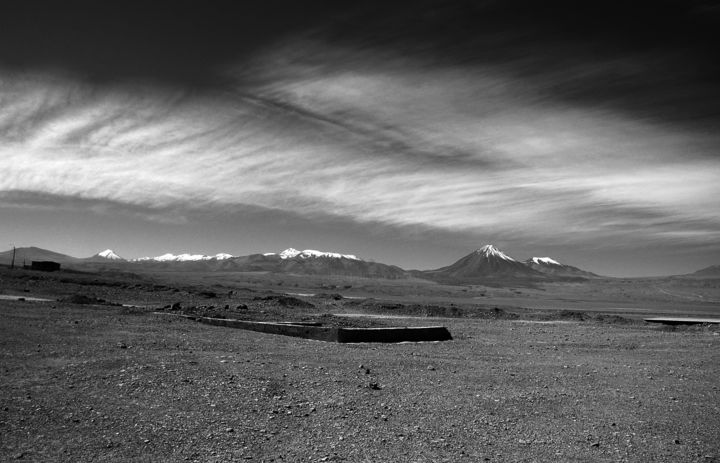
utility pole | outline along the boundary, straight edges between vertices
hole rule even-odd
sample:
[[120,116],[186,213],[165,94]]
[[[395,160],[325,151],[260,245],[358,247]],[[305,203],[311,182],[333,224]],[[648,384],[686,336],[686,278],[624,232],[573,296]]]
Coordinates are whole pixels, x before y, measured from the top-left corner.
[[14,269],[15,257],[16,253],[16,249],[14,245],[13,246],[13,254],[11,264],[11,269]]

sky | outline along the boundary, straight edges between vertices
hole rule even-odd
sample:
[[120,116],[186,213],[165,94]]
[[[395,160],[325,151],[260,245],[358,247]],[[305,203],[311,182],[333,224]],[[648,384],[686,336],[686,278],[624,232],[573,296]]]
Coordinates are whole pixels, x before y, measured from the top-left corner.
[[201,1],[109,2],[25,0],[0,10],[0,241],[0,247],[37,246],[84,258],[109,247],[125,258],[172,253],[236,254],[278,251],[290,247],[341,252],[414,270],[443,267],[489,242],[518,259],[545,256],[598,273],[614,276],[649,276],[687,273],[720,262],[720,54],[720,7],[712,1],[428,1],[367,2]]

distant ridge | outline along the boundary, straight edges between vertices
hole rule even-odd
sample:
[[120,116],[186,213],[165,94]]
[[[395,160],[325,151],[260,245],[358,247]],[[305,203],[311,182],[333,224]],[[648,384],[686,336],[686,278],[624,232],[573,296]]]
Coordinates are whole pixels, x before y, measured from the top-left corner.
[[361,260],[357,256],[350,254],[343,254],[335,252],[320,251],[309,249],[301,251],[293,248],[288,248],[278,254],[270,252],[262,255],[267,256],[277,255],[282,259],[289,259],[298,257],[303,259],[317,257],[340,258],[344,258],[354,260]]
[[[501,285],[503,281],[523,280],[532,282],[553,281],[580,281],[584,279],[605,277],[560,262],[552,257],[532,257],[523,262],[510,256],[490,243],[479,248],[450,265],[432,270],[405,270],[397,266],[363,260],[355,255],[308,249],[301,251],[294,248],[288,248],[278,253],[273,252],[240,256],[224,253],[207,256],[202,254],[165,254],[160,256],[126,260],[111,249],[107,249],[87,258],[79,258],[33,246],[16,248],[15,264],[20,268],[23,264],[30,265],[32,261],[52,261],[81,270],[103,271],[108,270],[141,271],[146,268],[156,270],[209,272],[220,271],[287,273],[303,275],[331,275],[394,279],[415,277],[451,284],[461,284],[489,282]],[[712,265],[692,273],[667,277],[720,278],[720,265]],[[0,252],[0,264],[7,265],[11,264],[13,249]]]
[[720,265],[711,265],[711,266],[701,269],[689,275],[692,276],[709,277],[715,277],[720,278]]
[[[32,261],[51,261],[63,264],[77,263],[82,262],[82,259],[77,258],[45,249],[34,247],[20,247],[15,250],[15,266],[22,266],[24,262],[25,264],[30,265]],[[12,260],[13,249],[4,252],[0,252],[0,263],[5,264],[10,264]]]
[[219,253],[215,255],[208,255],[184,253],[177,255],[171,253],[167,253],[162,255],[154,257],[143,257],[130,260],[133,262],[143,262],[148,261],[165,262],[169,261],[180,262],[193,261],[214,260],[221,260],[233,258],[233,255],[226,253]]

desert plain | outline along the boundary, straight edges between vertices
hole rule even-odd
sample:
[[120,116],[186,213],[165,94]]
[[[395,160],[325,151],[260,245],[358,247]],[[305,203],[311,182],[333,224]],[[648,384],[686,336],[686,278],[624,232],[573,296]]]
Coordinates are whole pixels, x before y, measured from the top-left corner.
[[[411,279],[393,281],[342,277],[298,276],[261,273],[213,273],[41,272],[19,269],[0,271],[0,461],[132,461],[136,462],[217,461],[476,462],[707,462],[720,460],[720,326],[711,324],[671,327],[643,322],[647,316],[719,317],[720,284],[717,279],[601,279],[584,282],[507,286],[449,286]],[[179,313],[259,320],[314,321],[342,326],[447,326],[454,339],[443,342],[386,344],[376,343],[340,344],[206,325],[172,315]]]

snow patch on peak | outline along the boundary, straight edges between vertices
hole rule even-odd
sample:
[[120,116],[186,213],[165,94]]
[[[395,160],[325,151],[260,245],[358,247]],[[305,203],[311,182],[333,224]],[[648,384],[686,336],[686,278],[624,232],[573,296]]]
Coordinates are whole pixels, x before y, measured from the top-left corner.
[[113,260],[123,260],[123,258],[116,254],[112,249],[107,249],[103,251],[98,253],[97,256],[108,259]]
[[[304,259],[316,257],[343,258],[354,260],[360,260],[357,256],[349,254],[345,254],[307,249],[302,251],[292,248],[288,248],[280,253],[279,255],[281,259],[286,259],[300,257],[298,258]],[[264,255],[272,255],[275,253],[268,253]]]
[[555,260],[549,257],[533,257],[528,261],[536,264],[545,265],[556,265],[561,266],[562,264]]
[[509,256],[505,254],[494,246],[490,244],[489,245],[485,245],[475,251],[476,253],[484,255],[486,257],[492,256],[501,259],[512,262],[516,262],[516,260]]
[[177,255],[171,253],[167,253],[162,255],[154,257],[143,257],[133,260],[136,261],[147,261],[166,262],[170,261],[179,262],[191,261],[214,260],[223,260],[236,257],[227,253],[219,253],[214,256],[198,254],[191,254],[185,253]]
[[283,259],[293,258],[296,257],[302,253],[303,252],[296,250],[298,249],[291,248],[287,248],[289,249],[286,249],[280,253],[280,258]]

